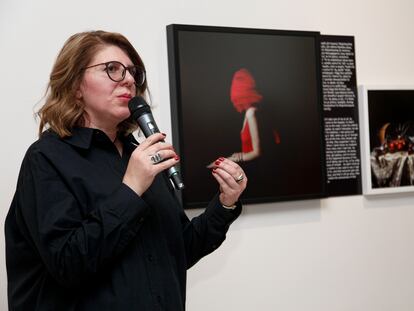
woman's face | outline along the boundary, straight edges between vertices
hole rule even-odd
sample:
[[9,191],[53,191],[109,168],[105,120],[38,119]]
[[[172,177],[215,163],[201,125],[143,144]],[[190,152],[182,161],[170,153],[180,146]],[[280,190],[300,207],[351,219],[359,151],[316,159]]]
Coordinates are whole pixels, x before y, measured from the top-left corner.
[[[131,98],[136,95],[135,81],[127,69],[125,77],[121,82],[113,82],[108,76],[105,65],[99,65],[85,70],[82,82],[76,96],[84,103],[85,111],[85,125],[89,127],[106,128],[115,128],[121,122],[130,116],[130,112],[128,108],[128,103]],[[115,46],[108,45],[104,47],[96,54],[88,65],[90,66],[111,61],[118,61],[127,67],[134,64],[123,50]]]

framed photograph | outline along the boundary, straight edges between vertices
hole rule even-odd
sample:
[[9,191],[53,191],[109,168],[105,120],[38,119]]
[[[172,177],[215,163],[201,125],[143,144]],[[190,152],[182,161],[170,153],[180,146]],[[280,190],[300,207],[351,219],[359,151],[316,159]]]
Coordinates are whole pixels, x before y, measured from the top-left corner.
[[360,109],[362,168],[364,194],[379,194],[414,191],[414,86],[359,86]]
[[181,193],[184,208],[204,206],[218,190],[218,186],[211,172],[211,164],[220,157],[226,157],[240,164],[248,177],[248,186],[242,197],[243,203],[252,203],[317,198],[325,196],[325,170],[322,117],[321,112],[320,32],[291,31],[182,25],[168,25],[167,29],[173,142],[181,158],[181,171],[186,188]]

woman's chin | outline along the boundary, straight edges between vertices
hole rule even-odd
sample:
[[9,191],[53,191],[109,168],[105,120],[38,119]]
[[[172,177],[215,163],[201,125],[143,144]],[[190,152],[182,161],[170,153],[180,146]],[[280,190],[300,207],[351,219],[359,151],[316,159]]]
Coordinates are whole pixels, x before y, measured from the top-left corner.
[[130,117],[130,112],[128,108],[124,109],[119,109],[116,114],[115,116],[118,121],[119,119],[119,122],[121,122],[125,120]]

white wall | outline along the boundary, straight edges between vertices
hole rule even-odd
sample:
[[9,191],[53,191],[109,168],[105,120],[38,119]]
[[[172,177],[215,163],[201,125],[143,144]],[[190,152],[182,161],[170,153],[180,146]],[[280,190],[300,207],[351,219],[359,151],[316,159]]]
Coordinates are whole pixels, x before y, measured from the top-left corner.
[[[15,187],[18,172],[25,150],[36,137],[37,125],[33,119],[32,112],[44,93],[51,67],[60,48],[69,35],[83,30],[100,29],[121,32],[130,39],[142,56],[148,69],[148,76],[156,109],[155,116],[165,132],[170,135],[169,92],[165,25],[173,23],[278,29],[320,31],[324,34],[354,35],[356,44],[357,78],[359,84],[414,84],[414,20],[412,16],[414,4],[413,0],[350,0],[346,1],[328,0],[251,1],[229,0],[108,1],[0,0],[0,87],[2,115],[0,125],[1,145],[0,174],[0,224],[2,228]],[[413,195],[403,194],[371,199],[358,196],[246,206],[243,214],[232,227],[224,246],[189,271],[187,304],[188,310],[281,310],[285,311],[414,310],[414,216]],[[6,275],[4,255],[4,235],[2,229],[0,239],[0,310],[7,310]],[[188,212],[192,216],[200,211]]]

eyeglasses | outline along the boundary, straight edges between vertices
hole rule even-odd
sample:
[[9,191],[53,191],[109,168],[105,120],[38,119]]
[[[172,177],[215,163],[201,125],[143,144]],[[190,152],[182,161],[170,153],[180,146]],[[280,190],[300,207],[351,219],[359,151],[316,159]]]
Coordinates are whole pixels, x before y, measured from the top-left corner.
[[102,65],[105,65],[105,70],[108,76],[111,80],[115,82],[119,82],[123,81],[126,75],[127,69],[133,77],[135,81],[135,85],[139,87],[143,85],[145,81],[145,71],[141,68],[135,65],[126,67],[121,63],[117,61],[108,61],[110,62],[101,63],[89,66],[82,69],[86,69]]

